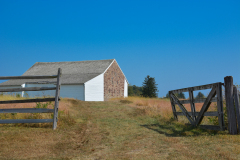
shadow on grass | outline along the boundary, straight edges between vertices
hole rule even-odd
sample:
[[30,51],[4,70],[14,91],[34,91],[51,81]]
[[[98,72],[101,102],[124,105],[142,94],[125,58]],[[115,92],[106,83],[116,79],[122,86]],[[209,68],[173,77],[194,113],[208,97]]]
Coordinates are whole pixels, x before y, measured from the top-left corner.
[[154,131],[160,134],[163,134],[169,137],[185,137],[200,136],[204,136],[208,135],[211,136],[217,134],[219,131],[208,130],[199,128],[200,127],[196,128],[190,125],[186,125],[172,124],[151,124],[147,125],[139,125],[141,126]]

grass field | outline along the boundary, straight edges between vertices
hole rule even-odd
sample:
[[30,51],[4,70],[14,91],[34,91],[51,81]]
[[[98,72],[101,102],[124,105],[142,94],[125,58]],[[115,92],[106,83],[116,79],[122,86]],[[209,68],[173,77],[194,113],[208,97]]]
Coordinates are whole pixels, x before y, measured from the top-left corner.
[[[154,159],[225,159],[240,159],[240,137],[229,135],[227,131],[219,132],[192,128],[184,125],[188,121],[183,117],[177,122],[173,120],[172,116],[170,103],[168,99],[150,99],[144,98],[130,97],[125,99],[115,99],[105,102],[85,102],[72,99],[62,99],[59,108],[60,112],[57,130],[52,131],[52,124],[16,124],[0,125],[0,159],[95,159]],[[0,115],[3,118],[14,118],[39,117],[44,118],[50,114],[33,115],[21,114]],[[11,105],[0,105],[0,108],[7,108]],[[35,107],[34,103],[26,105],[29,107]],[[23,107],[22,104],[17,104],[13,107]],[[203,123],[211,123],[206,118]],[[7,99],[3,95],[0,100]],[[49,107],[53,107],[51,103]]]

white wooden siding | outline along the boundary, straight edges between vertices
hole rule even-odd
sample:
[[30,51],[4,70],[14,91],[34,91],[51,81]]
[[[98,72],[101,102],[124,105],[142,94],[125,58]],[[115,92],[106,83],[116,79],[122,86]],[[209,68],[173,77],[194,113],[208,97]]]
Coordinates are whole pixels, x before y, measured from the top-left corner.
[[100,75],[92,79],[85,83],[85,101],[104,101],[104,74],[100,74]]
[[[78,84],[80,85],[61,85],[60,92],[60,97],[65,98],[73,98],[84,101],[84,88],[83,84]],[[35,97],[52,96],[50,97],[55,96],[55,90],[51,90],[47,91],[28,91],[24,93],[25,97],[27,96],[31,97]],[[26,87],[55,87],[55,85],[51,84],[26,84],[25,88]]]
[[125,78],[124,85],[124,97],[128,97],[128,84],[126,79]]

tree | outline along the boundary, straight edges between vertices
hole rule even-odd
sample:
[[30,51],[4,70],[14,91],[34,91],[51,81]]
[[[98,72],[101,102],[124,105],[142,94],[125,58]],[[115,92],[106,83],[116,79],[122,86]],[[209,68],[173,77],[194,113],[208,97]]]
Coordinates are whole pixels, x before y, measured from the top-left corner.
[[[175,93],[175,94],[178,98],[185,99],[186,99],[184,93],[182,92],[178,93]],[[169,93],[167,93],[166,96],[166,98],[170,98]]]
[[194,98],[198,99],[201,98],[205,98],[204,94],[200,92],[198,92],[197,96]]
[[128,88],[128,95],[131,96],[141,96],[142,92],[142,87],[139,87],[135,85],[129,85]]
[[128,88],[128,96],[134,96],[133,87],[134,86],[129,85]]
[[169,93],[167,93],[166,96],[166,98],[170,98]]
[[142,94],[140,94],[144,97],[151,97],[149,98],[157,97],[157,93],[155,92],[158,92],[157,87],[157,85],[155,81],[155,78],[151,77],[148,75],[147,76],[144,81],[143,84],[142,90]]
[[182,99],[186,99],[185,96],[183,92],[179,92],[181,93],[176,94],[177,97]]

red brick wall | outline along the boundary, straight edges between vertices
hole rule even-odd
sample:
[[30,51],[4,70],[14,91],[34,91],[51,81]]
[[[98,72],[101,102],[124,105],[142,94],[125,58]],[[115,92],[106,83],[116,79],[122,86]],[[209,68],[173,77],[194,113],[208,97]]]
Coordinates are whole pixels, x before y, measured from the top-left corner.
[[124,82],[125,78],[121,70],[115,60],[105,73],[104,76],[104,101],[111,99],[111,98],[122,97],[124,96]]

